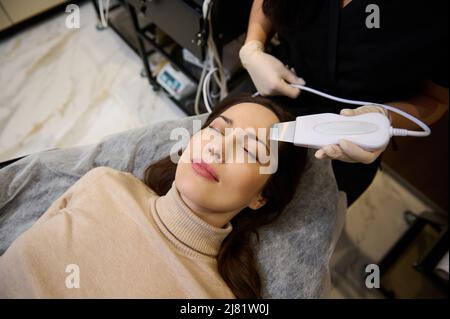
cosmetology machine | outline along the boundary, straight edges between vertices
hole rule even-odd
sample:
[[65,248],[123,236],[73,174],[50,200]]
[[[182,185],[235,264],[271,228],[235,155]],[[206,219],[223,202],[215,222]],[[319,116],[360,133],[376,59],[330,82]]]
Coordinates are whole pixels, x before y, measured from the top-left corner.
[[[200,114],[205,111],[201,98],[203,94],[203,85],[206,79],[207,98],[211,105],[228,94],[229,90],[238,85],[245,72],[240,67],[238,52],[243,43],[249,16],[253,0],[107,0],[93,0],[99,14],[99,21],[106,22],[120,35],[114,22],[114,12],[116,7],[124,12],[124,21],[132,27],[127,31],[129,40],[136,37],[136,41],[124,41],[135,42],[134,49],[139,53],[143,64],[143,73],[148,79],[151,86],[154,90],[164,89],[172,100],[188,115]],[[157,61],[157,73],[153,61],[155,56],[163,57]],[[114,1],[120,5],[113,5]]]

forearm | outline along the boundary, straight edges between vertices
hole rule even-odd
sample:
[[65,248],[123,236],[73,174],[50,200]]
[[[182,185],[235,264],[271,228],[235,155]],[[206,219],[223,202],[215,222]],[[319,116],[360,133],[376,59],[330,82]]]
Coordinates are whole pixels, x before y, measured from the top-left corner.
[[[448,89],[436,85],[429,82],[425,85],[421,94],[406,101],[394,101],[388,104],[406,112],[419,119],[428,125],[431,125],[435,123],[445,114],[449,107],[448,94]],[[389,111],[392,121],[392,126],[396,128],[402,128],[410,130],[418,130],[419,126],[404,117],[393,112]]]
[[257,40],[265,44],[269,37],[272,31],[272,25],[269,19],[265,15],[262,8],[263,0],[254,0],[253,3],[250,16],[249,21],[246,39],[245,44],[253,40]]

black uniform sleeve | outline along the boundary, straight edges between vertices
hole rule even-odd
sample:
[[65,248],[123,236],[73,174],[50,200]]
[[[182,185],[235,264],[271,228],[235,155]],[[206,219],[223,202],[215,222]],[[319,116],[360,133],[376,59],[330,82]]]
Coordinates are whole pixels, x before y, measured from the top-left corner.
[[438,20],[436,23],[437,28],[434,31],[435,35],[439,35],[437,42],[434,49],[431,53],[433,69],[432,70],[431,80],[435,83],[439,85],[447,88],[449,87],[448,82],[449,78],[448,74],[449,62],[448,64],[449,54],[449,28],[448,21],[449,17],[448,8],[448,1],[442,1],[444,2],[439,2],[438,11],[435,12],[434,18]]
[[449,79],[448,72],[449,65],[448,60],[449,56],[448,45],[448,37],[445,45],[443,42],[442,44],[436,53],[436,59],[434,59],[432,76],[431,80],[438,85],[445,87],[446,88],[450,88],[448,83]]

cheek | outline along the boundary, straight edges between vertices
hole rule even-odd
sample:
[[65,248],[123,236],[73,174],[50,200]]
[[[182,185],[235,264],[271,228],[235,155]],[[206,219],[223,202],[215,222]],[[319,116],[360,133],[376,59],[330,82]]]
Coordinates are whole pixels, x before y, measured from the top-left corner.
[[236,164],[229,164],[227,170],[230,174],[230,176],[226,176],[231,179],[228,184],[233,187],[240,190],[245,190],[252,189],[256,192],[264,183],[267,179],[267,175],[259,174],[259,168],[260,166],[256,164],[242,163],[238,163]]
[[227,164],[226,171],[226,178],[222,186],[223,193],[228,194],[227,198],[237,206],[242,205],[247,205],[260,191],[271,175],[261,174],[259,172],[259,165],[255,164],[241,163],[243,164]]
[[[203,143],[202,145],[201,135],[198,133],[192,136],[188,144],[184,150],[181,156],[178,164],[185,163],[190,163],[192,162],[193,154],[196,154],[196,152],[200,152],[200,155],[203,149]],[[195,146],[196,150],[194,152],[194,148]]]

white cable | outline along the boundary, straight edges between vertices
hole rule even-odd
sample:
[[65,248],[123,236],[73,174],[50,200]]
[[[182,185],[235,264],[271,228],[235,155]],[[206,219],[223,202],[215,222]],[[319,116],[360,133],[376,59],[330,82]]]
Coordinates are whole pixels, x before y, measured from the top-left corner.
[[[99,8],[101,21],[103,26],[106,27],[107,27],[107,23],[109,16],[110,0],[106,0],[106,10],[105,9],[103,5],[103,0],[98,0],[98,4]],[[106,11],[106,15],[105,12],[105,10]]]
[[204,96],[206,96],[208,103],[209,104],[205,104],[205,106],[210,114],[212,107],[212,100],[210,92],[210,89],[211,75],[215,74],[216,69],[214,63],[214,58],[210,50],[209,53],[208,58],[209,56],[209,71],[205,78],[204,86],[206,87],[204,91]]
[[205,0],[203,3],[202,9],[203,17],[206,20],[208,16],[209,12],[209,7],[211,0]]
[[[424,130],[420,132],[407,130],[399,128],[395,128],[391,127],[391,136],[408,136],[423,137],[431,135],[431,129],[424,123],[410,114],[391,106],[383,104],[340,98],[308,87],[303,85],[295,84],[289,84],[292,86],[311,93],[333,100],[344,103],[356,105],[374,105],[379,106],[396,113],[408,119],[416,124]],[[256,96],[260,95],[258,91],[252,96]]]
[[[219,77],[215,76],[216,81],[219,86],[220,90],[220,97],[221,99],[225,98],[228,94],[227,83],[225,75],[223,66],[213,38],[213,27],[211,17],[211,12],[212,12],[211,8],[213,4],[212,0],[208,0],[204,2],[203,8],[203,12],[205,20],[208,24],[209,29],[208,32],[208,37],[207,42],[208,50],[211,54],[212,58],[211,67],[214,68],[214,63],[218,64],[217,65]],[[205,9],[208,4],[207,10]]]
[[[194,108],[195,114],[199,115],[200,113],[200,96],[203,95],[204,97],[204,88],[205,78],[208,71],[211,67],[210,64],[210,60],[211,60],[209,56],[210,54],[208,50],[205,60],[200,78],[198,85],[194,104]],[[208,18],[211,0],[205,0],[203,3],[202,10],[203,18],[206,22]]]
[[[211,93],[212,98],[216,99],[220,97],[220,91],[216,93],[212,92]],[[215,72],[213,75],[214,78],[214,74],[216,74]]]
[[206,77],[207,69],[206,64],[205,64],[202,71],[199,83],[197,89],[194,106],[194,110],[196,115],[199,115],[200,113],[199,105],[200,101],[200,97],[202,94],[202,89],[204,81],[205,75]]
[[[212,98],[218,97],[215,95],[211,95],[211,76],[214,76],[214,80],[217,84],[219,88],[219,94],[220,98],[224,98],[228,94],[225,76],[223,70],[223,66],[220,60],[212,35],[211,10],[212,0],[206,0],[203,2],[202,11],[205,23],[208,23],[209,29],[209,33],[207,41],[207,46],[208,48],[202,72],[198,86],[195,100],[194,109],[196,114],[199,114],[200,110],[199,111],[200,93],[203,95],[203,100],[208,113],[212,113]],[[217,62],[217,68],[215,65]]]
[[[207,94],[208,94],[207,88],[204,87],[208,84],[206,84],[206,76],[209,70],[213,69],[211,53],[208,50],[207,53],[202,71],[199,83],[197,89],[196,97],[194,106],[195,112],[198,116],[200,113],[200,95],[203,95],[204,101],[208,101],[211,99],[206,95],[207,97],[205,100],[205,94]],[[210,108],[211,103],[207,102],[209,103],[205,103],[205,108],[206,106],[207,110],[211,110],[211,106]]]
[[212,74],[218,70],[219,69],[215,68],[209,71],[204,80],[203,87],[203,97],[205,106],[208,112],[209,113],[213,112],[212,111],[208,98],[209,94],[208,93],[209,83],[211,79]]
[[[206,77],[205,76],[205,80],[204,84],[206,87],[205,92],[207,99],[208,103],[207,105],[207,109],[209,112],[210,108],[211,110],[212,100],[210,92],[211,77],[209,75],[208,77],[209,72]],[[211,71],[213,70],[209,71],[213,74],[215,74]]]

